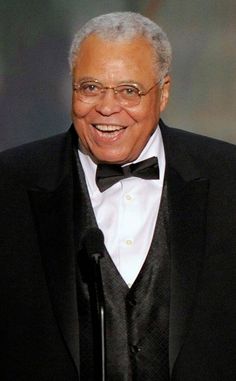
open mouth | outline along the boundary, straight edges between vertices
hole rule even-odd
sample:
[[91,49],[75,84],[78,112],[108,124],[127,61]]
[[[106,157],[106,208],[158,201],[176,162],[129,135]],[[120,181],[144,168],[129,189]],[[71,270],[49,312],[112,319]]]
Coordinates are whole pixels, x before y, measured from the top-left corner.
[[112,137],[116,137],[121,131],[125,130],[126,127],[117,125],[113,125],[97,124],[92,124],[93,127],[98,131],[99,135],[103,137],[107,136]]

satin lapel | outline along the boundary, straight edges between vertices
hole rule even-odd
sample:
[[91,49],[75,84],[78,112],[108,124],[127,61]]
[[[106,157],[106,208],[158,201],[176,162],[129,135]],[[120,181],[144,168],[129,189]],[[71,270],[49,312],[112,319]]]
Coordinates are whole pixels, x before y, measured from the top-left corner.
[[[170,371],[172,374],[174,365],[186,337],[189,328],[190,328],[199,277],[205,252],[206,232],[206,224],[208,193],[208,180],[206,174],[199,171],[197,163],[188,152],[184,133],[174,131],[165,127],[161,121],[160,124],[165,148],[167,165],[166,172],[166,177],[168,190],[169,218],[169,238],[171,261],[171,279],[170,324],[169,353],[170,363]],[[187,142],[191,148],[190,137]]]
[[185,338],[188,328],[189,328],[194,307],[195,296],[199,272],[201,268],[203,256],[205,251],[206,206],[207,200],[208,181],[203,178],[196,179],[188,182],[184,182],[175,171],[171,170],[168,177],[170,224],[170,242],[171,264],[171,293],[170,316],[170,345],[169,349],[170,363],[170,369],[172,372],[174,364]]
[[81,251],[81,243],[86,232],[90,228],[98,227],[94,213],[86,184],[84,173],[77,152],[75,152],[75,167],[74,172],[77,174],[74,176],[75,184],[75,204],[74,208],[75,212],[75,220],[77,221],[75,234],[76,240],[76,248],[78,253],[82,252]]
[[73,220],[74,216],[73,209],[73,181],[72,175],[66,177],[60,185],[53,191],[37,190],[29,190],[29,196],[34,217],[37,228],[39,244],[42,257],[42,261],[45,271],[50,295],[55,316],[66,344],[77,368],[79,372],[79,334],[76,289],[76,275]]

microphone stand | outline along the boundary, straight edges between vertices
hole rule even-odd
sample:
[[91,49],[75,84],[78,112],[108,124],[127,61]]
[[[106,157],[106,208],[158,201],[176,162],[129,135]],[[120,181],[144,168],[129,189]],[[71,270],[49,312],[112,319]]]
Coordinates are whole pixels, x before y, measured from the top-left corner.
[[90,258],[91,262],[92,278],[91,276],[92,290],[92,294],[94,298],[94,326],[95,354],[95,361],[96,381],[106,381],[106,360],[105,356],[106,352],[105,337],[105,302],[103,290],[100,261],[102,255],[98,253],[93,253]]

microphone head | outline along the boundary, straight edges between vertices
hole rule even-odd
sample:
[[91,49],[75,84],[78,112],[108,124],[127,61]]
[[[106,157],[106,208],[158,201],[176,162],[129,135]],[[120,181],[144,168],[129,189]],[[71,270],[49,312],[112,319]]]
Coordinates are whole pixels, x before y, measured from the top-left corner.
[[91,228],[87,230],[84,236],[82,241],[82,245],[84,248],[89,258],[90,259],[95,256],[103,257],[104,253],[104,247],[105,249],[104,242],[104,236],[101,230],[100,229],[95,227],[96,228]]

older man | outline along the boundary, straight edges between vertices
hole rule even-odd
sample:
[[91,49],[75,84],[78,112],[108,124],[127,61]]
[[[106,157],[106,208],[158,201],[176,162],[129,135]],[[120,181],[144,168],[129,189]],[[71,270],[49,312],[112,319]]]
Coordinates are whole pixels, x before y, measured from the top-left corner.
[[99,380],[95,366],[98,347],[94,341],[88,266],[81,245],[82,238],[91,227],[99,227],[104,234],[106,250],[101,265],[106,317],[105,335],[106,347],[106,379],[110,381],[227,381],[236,378],[235,363],[235,290],[236,223],[236,148],[232,145],[167,127],[160,119],[160,114],[165,108],[169,97],[171,50],[167,37],[155,23],[138,14],[127,12],[100,16],[91,20],[77,33],[72,44],[70,55],[73,91],[72,113],[73,125],[67,133],[5,152],[0,155],[1,255],[1,336],[2,342],[1,381],[76,381]]

